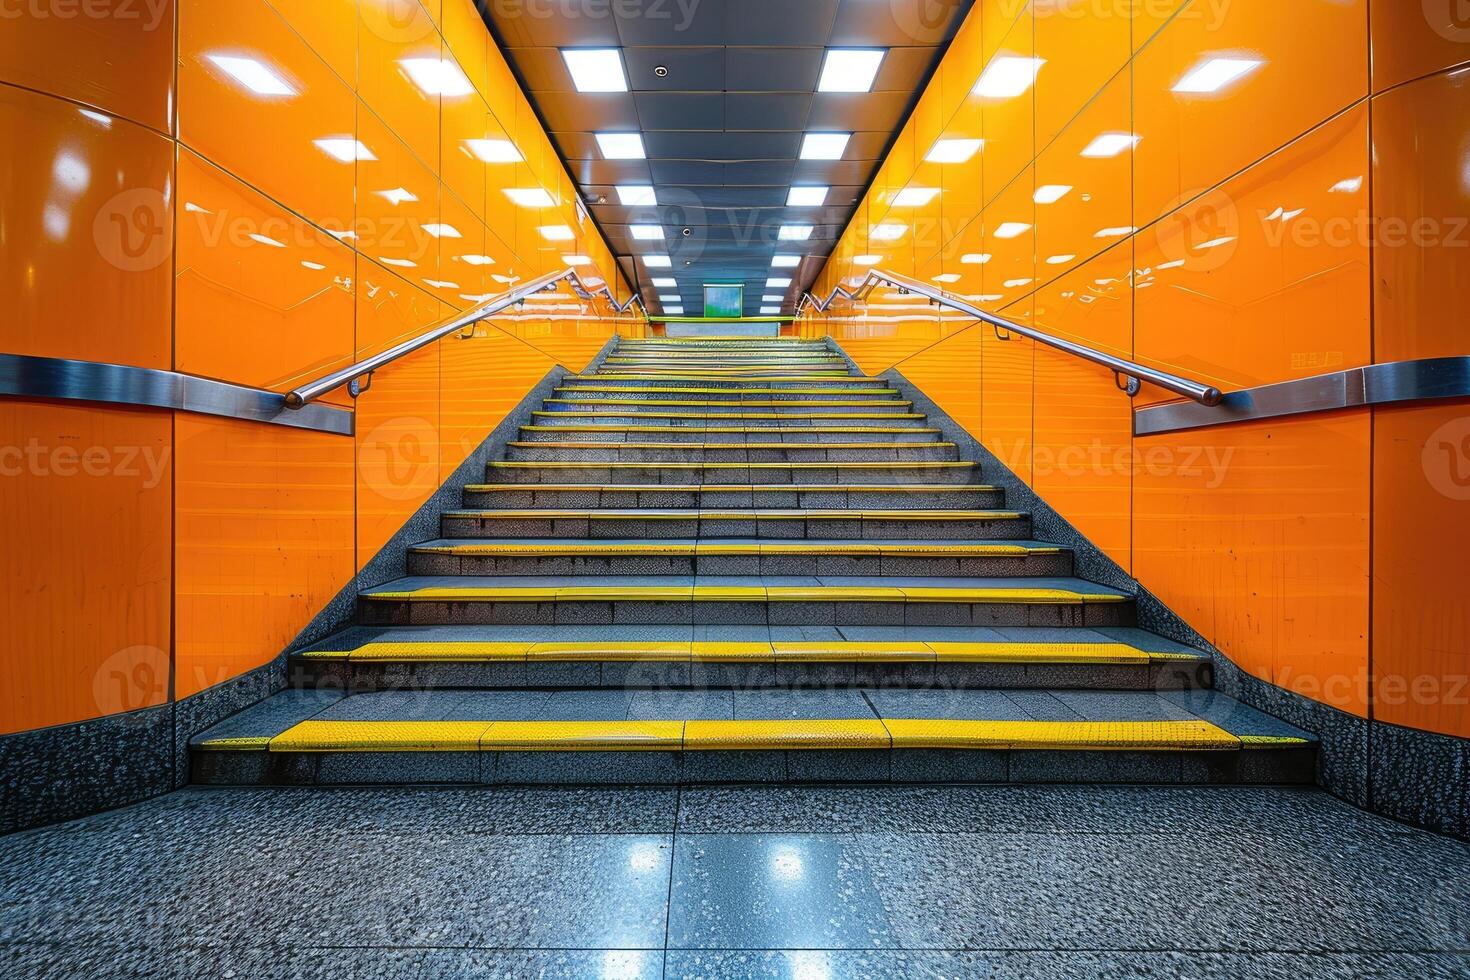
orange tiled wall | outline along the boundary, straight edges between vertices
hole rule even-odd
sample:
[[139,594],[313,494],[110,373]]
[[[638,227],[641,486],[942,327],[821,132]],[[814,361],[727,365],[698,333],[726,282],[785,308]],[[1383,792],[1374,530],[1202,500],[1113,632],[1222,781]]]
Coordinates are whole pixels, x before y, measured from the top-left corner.
[[[1470,115],[1470,25],[1454,19],[1453,5],[1381,0],[1179,0],[1144,5],[1068,0],[979,0],[818,282],[821,293],[861,277],[868,263],[936,283],[990,310],[1107,351],[1233,389],[1391,360],[1470,353],[1470,183],[1464,178]],[[831,333],[867,371],[900,368],[1109,554],[1251,674],[1352,713],[1433,731],[1470,737],[1470,622],[1460,558],[1470,547],[1470,406],[1361,411],[1134,439],[1130,405],[1107,372],[1022,340],[999,341],[993,333],[891,292],[802,324],[804,333]],[[938,140],[984,140],[968,162],[930,162]],[[928,204],[900,208],[894,199],[905,188],[937,191]],[[1146,387],[1139,405],[1169,396]]]
[[[470,0],[107,0],[91,4],[33,4],[0,26],[0,144],[9,147],[0,234],[0,351],[170,369],[280,390],[385,348],[512,282],[565,266],[564,254],[586,256],[583,272],[627,293],[601,236],[577,214],[572,185]],[[5,545],[5,635],[0,648],[0,734],[70,722],[183,698],[270,660],[375,553],[538,380],[557,364],[580,369],[614,332],[636,330],[562,294],[467,341],[447,340],[379,373],[358,408],[356,439],[179,414],[0,401],[0,517]],[[504,190],[544,188],[556,204],[544,210],[515,207]],[[510,141],[523,160],[486,163],[481,141]],[[574,241],[547,241],[541,227],[569,226]],[[439,80],[416,85],[413,69]]]

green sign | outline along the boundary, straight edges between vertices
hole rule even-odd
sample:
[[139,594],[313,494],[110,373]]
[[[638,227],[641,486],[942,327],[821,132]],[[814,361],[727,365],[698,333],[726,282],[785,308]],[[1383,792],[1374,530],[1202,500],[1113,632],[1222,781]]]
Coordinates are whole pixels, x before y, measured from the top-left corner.
[[744,314],[743,284],[705,284],[705,318],[739,318]]

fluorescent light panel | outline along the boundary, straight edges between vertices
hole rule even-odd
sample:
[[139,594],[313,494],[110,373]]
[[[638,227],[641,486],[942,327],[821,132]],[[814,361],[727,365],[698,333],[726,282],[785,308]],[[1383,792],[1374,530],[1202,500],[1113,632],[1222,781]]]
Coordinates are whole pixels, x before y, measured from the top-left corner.
[[639,224],[629,225],[629,230],[633,239],[641,241],[663,240],[665,237],[662,225]]
[[562,49],[561,53],[574,85],[579,92],[590,93],[627,92],[629,88],[621,52],[615,48]]
[[792,187],[788,195],[787,207],[819,207],[825,204],[830,188],[826,186],[800,186]]
[[779,268],[795,268],[799,266],[801,261],[801,256],[778,254],[773,257],[772,263],[772,267]]
[[789,241],[804,241],[809,239],[814,231],[814,226],[808,225],[781,225],[778,231],[778,240]]
[[624,132],[602,132],[594,134],[604,158],[610,160],[646,159],[646,154],[640,134]]
[[885,49],[831,49],[827,53],[818,85],[817,92],[865,93],[871,91],[877,73],[886,54]]
[[851,133],[806,133],[800,153],[801,160],[838,160],[842,158],[851,137]]
[[658,202],[655,188],[649,185],[616,185],[616,191],[621,205],[630,207],[637,206],[656,206]]

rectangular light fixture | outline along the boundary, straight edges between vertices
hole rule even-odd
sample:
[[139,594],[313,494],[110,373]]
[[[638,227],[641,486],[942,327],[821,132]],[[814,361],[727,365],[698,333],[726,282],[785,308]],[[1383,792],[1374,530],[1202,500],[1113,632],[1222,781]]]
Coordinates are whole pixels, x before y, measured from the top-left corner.
[[474,156],[485,163],[523,163],[524,157],[514,143],[510,139],[496,139],[471,139],[465,141],[465,145]]
[[656,288],[677,288],[677,282],[674,278],[668,277],[656,277],[651,280],[651,284]]
[[590,265],[592,261],[588,256],[577,254],[569,254],[561,256],[563,263],[572,267],[578,267]]
[[272,68],[256,58],[219,54],[210,54],[205,57],[234,81],[255,95],[276,98],[290,98],[299,94],[297,89]]
[[640,134],[624,132],[598,132],[595,136],[604,158],[610,160],[646,159],[646,153]]
[[785,298],[783,295],[765,295],[761,297],[763,303],[783,303]]
[[864,266],[874,266],[880,263],[884,257],[877,255],[860,255],[854,257],[852,261],[855,265]]
[[977,96],[1000,99],[1017,97],[1028,91],[1034,83],[1041,68],[1045,63],[1044,59],[1030,57],[1002,56],[993,60],[981,74],[972,91]]
[[1032,224],[1017,222],[1005,222],[998,226],[993,233],[995,238],[1004,239],[1014,239],[1024,234],[1032,228]]
[[797,186],[790,189],[787,202],[787,207],[819,207],[825,204],[830,188],[826,186]]
[[1254,72],[1264,64],[1262,60],[1224,57],[1214,57],[1206,59],[1187,72],[1173,88],[1173,92],[1181,94],[1211,94],[1220,92],[1231,84]]
[[939,188],[915,187],[908,187],[898,192],[893,201],[893,207],[922,207],[933,201],[941,192]]
[[983,140],[977,139],[946,138],[937,140],[931,148],[925,158],[927,162],[938,164],[963,164],[972,159],[983,147]]
[[428,96],[464,96],[474,91],[473,85],[453,60],[437,58],[408,58],[398,62],[414,85]]
[[892,223],[884,222],[870,229],[870,238],[875,241],[895,241],[903,237],[908,229],[907,225],[899,223]]
[[617,185],[616,190],[620,204],[627,207],[644,206],[656,206],[658,202],[655,188],[649,185]]
[[671,258],[666,255],[647,255],[642,257],[644,263],[647,268],[672,268],[672,263]]
[[629,225],[630,234],[633,239],[641,241],[664,240],[664,228],[660,225],[642,224]]
[[781,225],[778,231],[778,240],[789,241],[804,241],[809,239],[814,231],[814,226],[808,225]]
[[680,305],[665,307],[663,312],[667,315],[674,316],[683,316],[685,312],[684,306]]
[[1142,138],[1134,133],[1103,133],[1096,138],[1081,152],[1083,157],[1096,159],[1113,158],[1135,147]]
[[437,223],[435,224],[426,224],[422,226],[423,230],[427,233],[436,238],[442,238],[459,239],[463,237],[462,233],[452,225]]
[[553,207],[555,202],[547,191],[541,188],[507,188],[502,192],[516,205],[524,208],[541,209]]
[[627,92],[629,87],[621,53],[617,48],[573,48],[560,51],[577,92],[588,93]]
[[661,304],[675,304],[681,302],[681,296],[670,294],[659,294],[658,299]]
[[326,154],[342,163],[350,163],[358,161],[376,161],[377,157],[361,142],[349,137],[331,137],[314,140],[314,144]]
[[790,287],[793,281],[791,278],[777,277],[771,277],[766,282],[766,289],[785,289]]
[[782,312],[782,307],[778,305],[771,305],[769,306],[762,306],[760,309],[761,315],[770,316],[780,315]]
[[832,49],[827,52],[817,89],[818,92],[865,93],[871,91],[877,73],[887,52],[883,49]]
[[796,255],[778,254],[772,258],[772,267],[777,268],[795,268],[799,266],[801,261],[801,257]]
[[575,232],[568,225],[549,225],[538,228],[538,232],[546,241],[570,241],[575,239]]
[[1044,185],[1037,188],[1034,194],[1034,201],[1039,204],[1052,204],[1062,199],[1074,189],[1069,185]]
[[966,265],[982,265],[991,261],[993,255],[986,253],[967,253],[961,256],[960,263]]
[[838,160],[843,157],[851,137],[851,133],[807,133],[804,138],[799,157],[804,160]]

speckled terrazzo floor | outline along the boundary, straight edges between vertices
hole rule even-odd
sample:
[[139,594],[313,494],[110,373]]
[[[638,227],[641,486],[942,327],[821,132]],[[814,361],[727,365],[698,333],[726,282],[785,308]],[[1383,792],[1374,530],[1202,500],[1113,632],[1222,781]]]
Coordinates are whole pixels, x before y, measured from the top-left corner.
[[1311,789],[929,788],[637,790],[189,790],[110,814],[0,839],[0,976],[7,978],[588,977],[985,978],[1470,978],[1470,847],[1366,815]]

